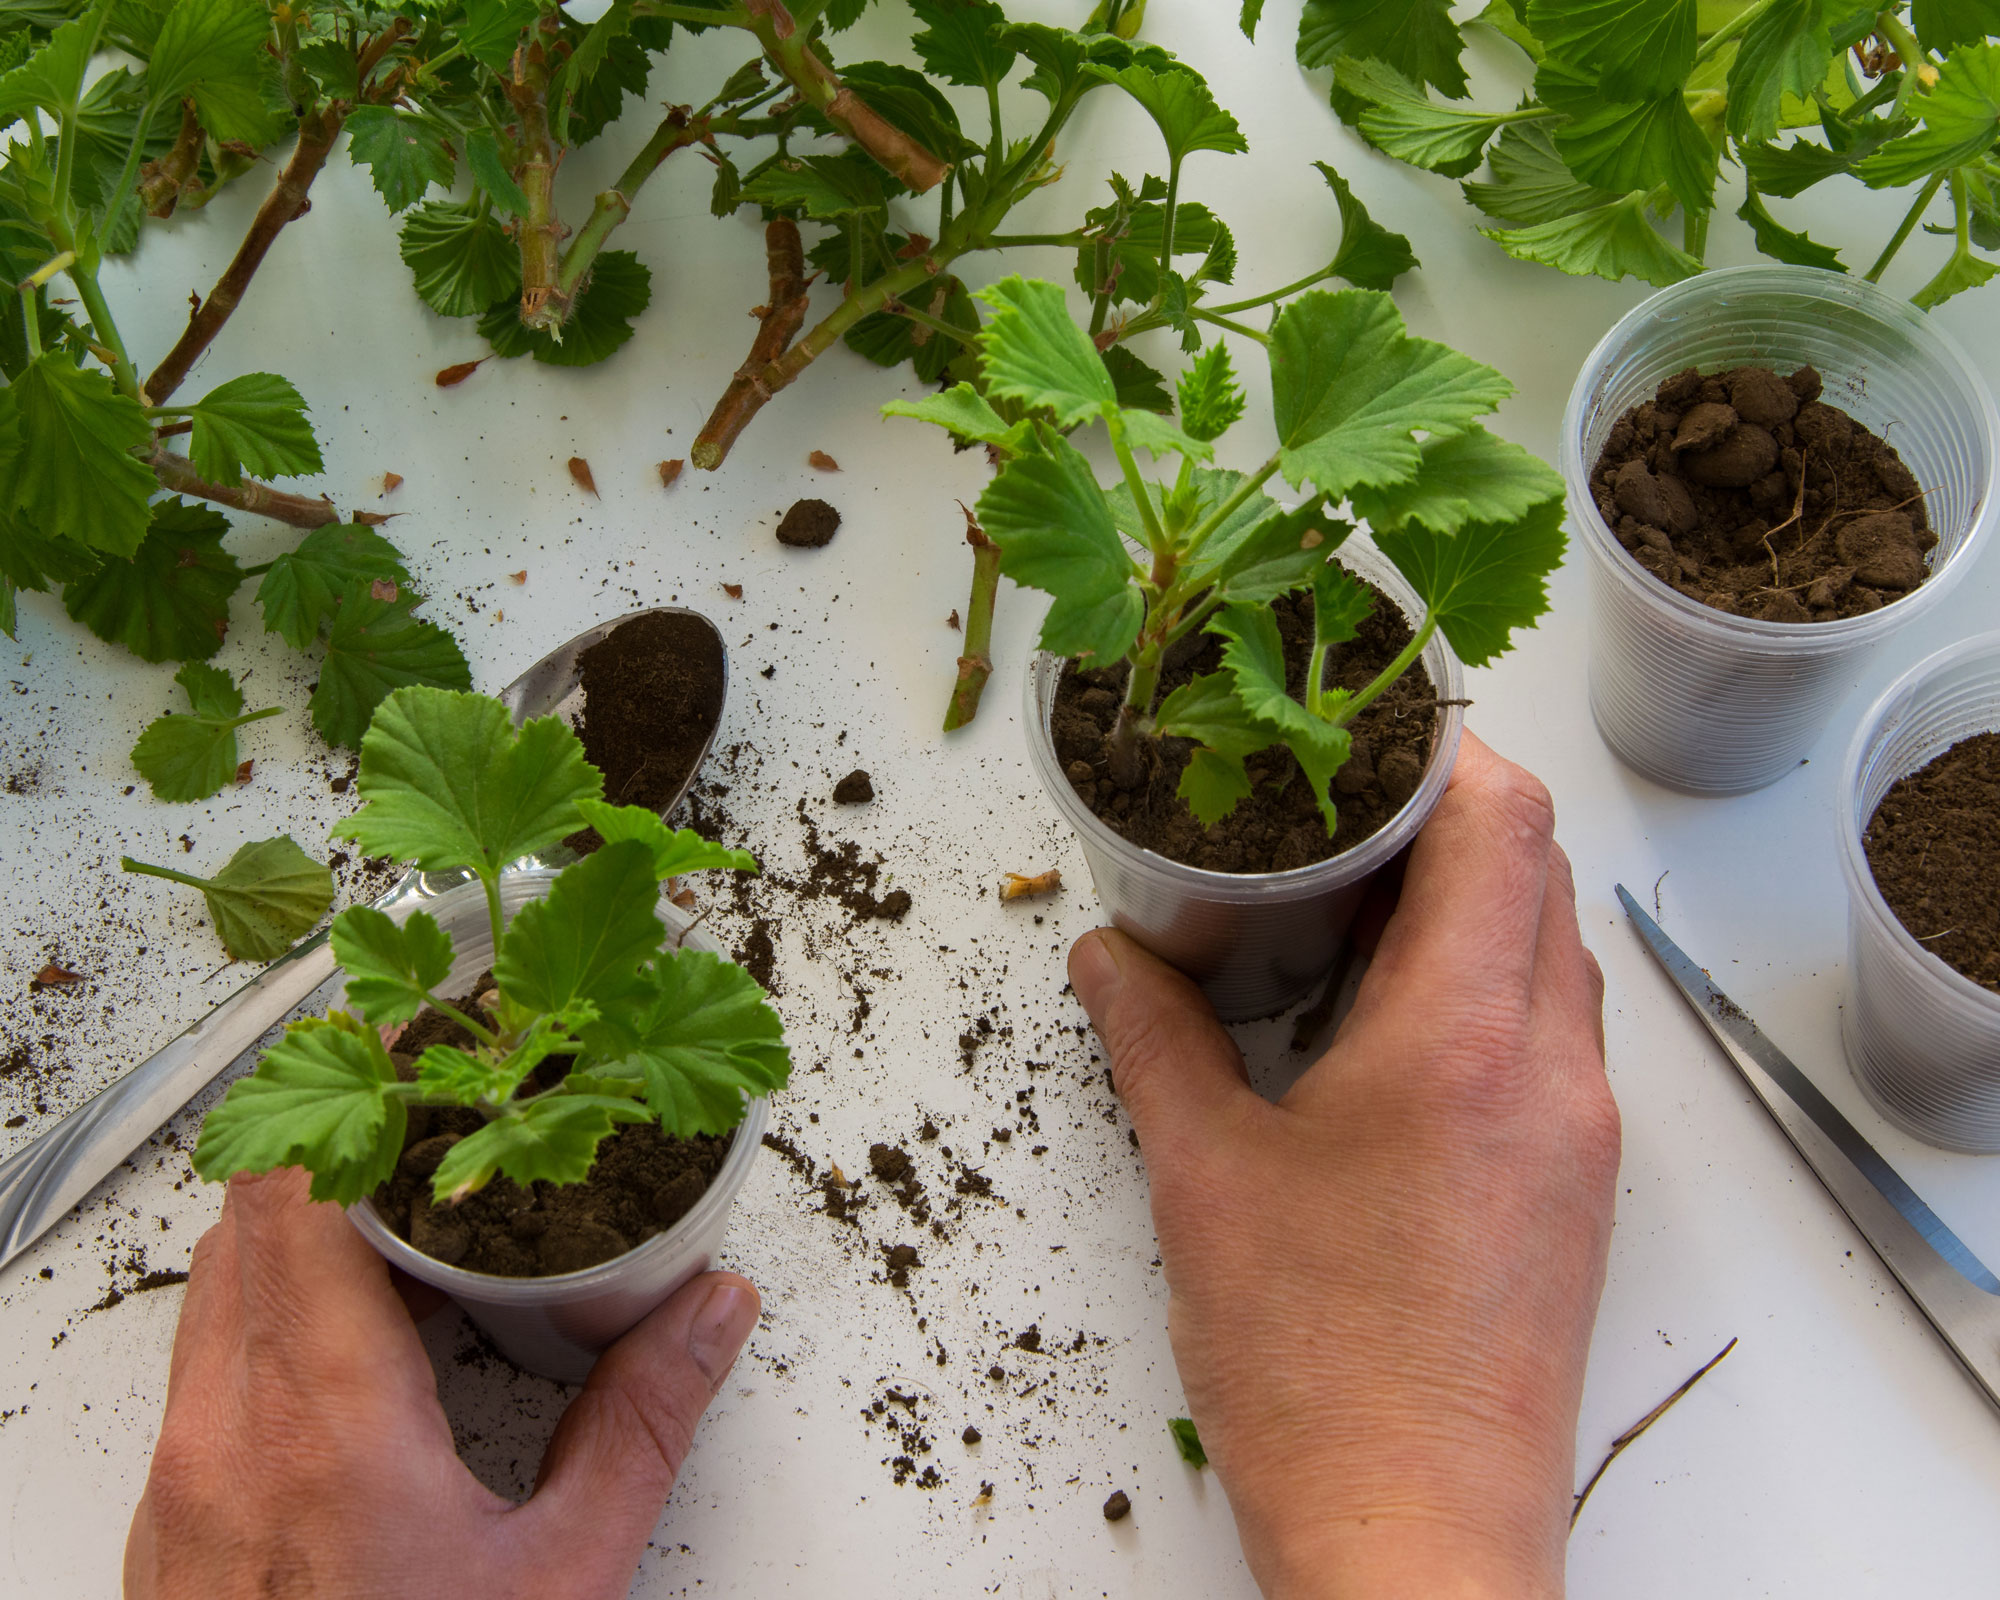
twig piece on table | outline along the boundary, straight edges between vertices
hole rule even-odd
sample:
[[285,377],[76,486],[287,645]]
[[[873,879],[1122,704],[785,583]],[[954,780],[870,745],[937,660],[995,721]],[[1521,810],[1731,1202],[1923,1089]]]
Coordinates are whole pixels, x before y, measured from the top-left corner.
[[1638,1422],[1615,1439],[1606,1455],[1575,1498],[1569,1525],[1572,1531],[1591,1492],[1616,1457],[1640,1437],[1734,1349],[1739,1340],[1733,1336],[1724,1347]]
[[1004,902],[1053,892],[1061,887],[1060,869],[1051,869],[1046,872],[1032,876],[1009,872],[999,890],[1000,897]]

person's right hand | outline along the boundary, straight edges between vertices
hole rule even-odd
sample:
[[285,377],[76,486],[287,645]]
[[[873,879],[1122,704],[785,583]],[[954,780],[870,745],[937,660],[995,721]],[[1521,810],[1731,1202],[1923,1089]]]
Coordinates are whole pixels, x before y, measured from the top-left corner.
[[1274,1106],[1248,1088],[1240,1055],[1193,984],[1114,931],[1088,933],[1071,952],[1070,977],[1107,1047],[1150,1174],[1153,1212],[1171,1293],[1170,1334],[1192,1415],[1229,1498],[1252,1572],[1270,1596],[1526,1597],[1560,1595],[1574,1475],[1574,1435],[1589,1337],[1603,1280],[1619,1151],[1619,1118],[1604,1076],[1601,974],[1580,941],[1568,861],[1553,840],[1553,807],[1540,783],[1466,735],[1449,788],[1412,850],[1402,888],[1354,1007],[1325,1056]]

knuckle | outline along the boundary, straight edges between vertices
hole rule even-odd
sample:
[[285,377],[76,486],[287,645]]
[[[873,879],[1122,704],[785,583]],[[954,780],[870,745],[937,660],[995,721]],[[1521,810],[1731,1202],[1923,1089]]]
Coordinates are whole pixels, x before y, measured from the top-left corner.
[[1501,763],[1490,780],[1491,797],[1497,814],[1509,829],[1549,849],[1554,837],[1555,813],[1553,798],[1545,784],[1525,769],[1510,763]]

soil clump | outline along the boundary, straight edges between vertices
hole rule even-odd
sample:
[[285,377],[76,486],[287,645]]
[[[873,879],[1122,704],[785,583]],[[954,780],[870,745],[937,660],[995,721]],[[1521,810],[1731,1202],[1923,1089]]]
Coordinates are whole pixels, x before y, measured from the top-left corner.
[[2000,733],[1986,732],[1960,741],[1921,769],[1901,779],[1886,792],[1863,834],[1864,847],[1874,880],[1899,921],[1925,947],[1974,983],[2000,993]]
[[1774,622],[1803,623],[1863,616],[1919,587],[1929,574],[1923,556],[1939,542],[1928,524],[1922,489],[1892,447],[1844,412],[1821,401],[1822,375],[1806,366],[1785,377],[1761,366],[1743,366],[1705,376],[1692,367],[1662,382],[1654,397],[1618,418],[1590,475],[1598,510],[1618,540],[1648,572],[1689,598],[1724,613]]
[[870,774],[864,770],[856,769],[838,782],[833,792],[833,799],[840,804],[860,804],[872,801],[875,797]]
[[[1109,750],[1129,669],[1127,662],[1084,671],[1070,662],[1057,688],[1051,727],[1056,752],[1075,791],[1102,821],[1135,845],[1198,868],[1244,874],[1283,871],[1312,864],[1353,848],[1384,826],[1418,789],[1429,758],[1437,721],[1436,691],[1420,659],[1352,724],[1353,754],[1334,779],[1339,831],[1330,840],[1310,786],[1289,750],[1276,745],[1247,759],[1254,792],[1216,825],[1205,829],[1177,796],[1178,783],[1197,746],[1185,738],[1151,740],[1143,782],[1128,790],[1111,780]],[[1329,650],[1326,683],[1360,690],[1390,664],[1413,635],[1396,603],[1374,590],[1376,605],[1354,639]],[[1312,645],[1312,601],[1309,595],[1281,598],[1273,608],[1285,649],[1288,692],[1302,696]],[[1160,681],[1161,697],[1195,677],[1221,669],[1222,640],[1198,633],[1169,653]]]
[[840,513],[824,500],[809,497],[798,500],[786,511],[776,530],[776,537],[781,544],[798,548],[820,548],[830,543],[841,523]]
[[[721,715],[726,683],[725,657],[713,630],[694,616],[666,613],[636,617],[578,655],[578,666],[585,704],[576,728],[589,760],[603,772],[607,802],[663,810],[691,776]],[[565,841],[586,854],[603,841],[589,828]]]
[[[370,1197],[384,1223],[422,1253],[464,1270],[506,1277],[538,1277],[578,1271],[609,1261],[677,1223],[699,1201],[720,1169],[734,1135],[670,1138],[652,1123],[623,1125],[602,1142],[587,1178],[564,1186],[540,1180],[524,1187],[501,1175],[454,1206],[435,1205],[431,1199],[431,1177],[453,1143],[486,1125],[478,1110],[412,1106],[398,1168]],[[406,1082],[415,1077],[415,1057],[431,1044],[470,1045],[472,1036],[457,1023],[427,1008],[397,1038],[391,1055]],[[555,1086],[570,1070],[569,1056],[546,1060],[529,1079],[530,1092]],[[475,998],[491,984],[490,974],[454,1005],[484,1022]]]

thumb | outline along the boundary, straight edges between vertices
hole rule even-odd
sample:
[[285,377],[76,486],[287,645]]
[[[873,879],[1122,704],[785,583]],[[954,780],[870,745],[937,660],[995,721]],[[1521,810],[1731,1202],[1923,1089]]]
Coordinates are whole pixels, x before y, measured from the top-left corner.
[[1179,1126],[1204,1127],[1240,1108],[1249,1091],[1242,1056],[1192,981],[1114,929],[1098,929],[1084,935],[1072,948],[1068,964],[1072,983],[1111,1059],[1113,1085],[1131,1117],[1143,1147],[1156,1139],[1174,1140]]
[[703,1413],[725,1378],[757,1319],[761,1303],[754,1285],[734,1274],[710,1272],[691,1281],[608,1350],[564,1414],[545,1452],[535,1494],[522,1509],[536,1524],[530,1544],[565,1579],[554,1587],[564,1592],[598,1593],[578,1575],[603,1568],[603,1593],[621,1592],[658,1521]]

